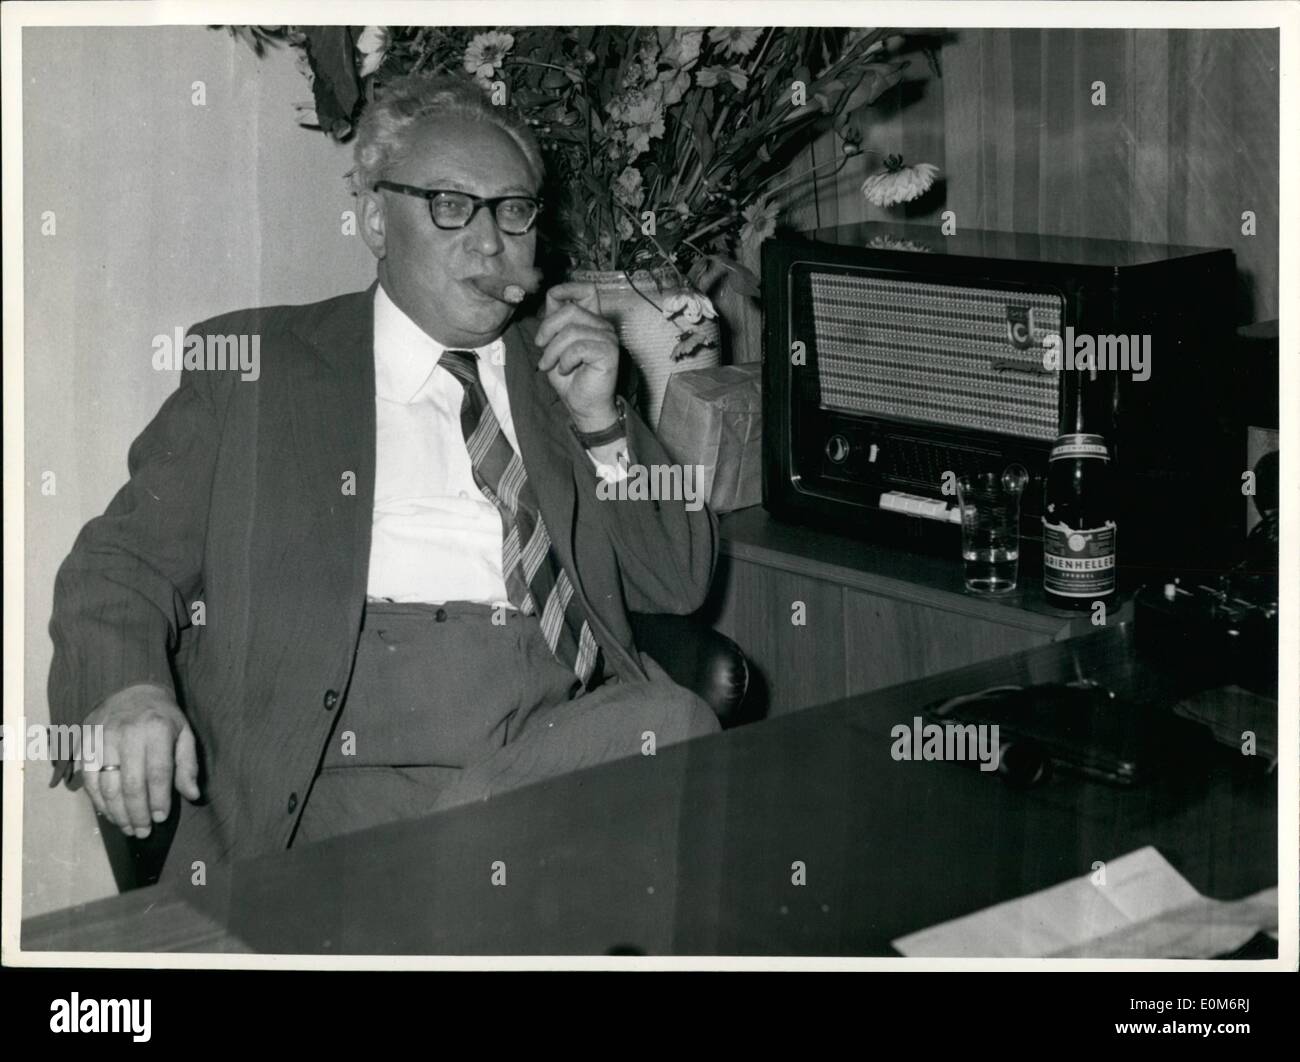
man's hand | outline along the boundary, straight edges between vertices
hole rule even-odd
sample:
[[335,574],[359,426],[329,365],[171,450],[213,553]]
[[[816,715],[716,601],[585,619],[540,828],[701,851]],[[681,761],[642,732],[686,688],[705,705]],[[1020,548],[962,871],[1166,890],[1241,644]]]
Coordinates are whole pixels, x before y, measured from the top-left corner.
[[614,396],[619,360],[619,344],[614,326],[600,314],[599,294],[592,283],[569,282],[555,286],[548,291],[544,319],[537,332],[535,341],[543,352],[538,365],[564,403],[574,424],[580,431],[593,432],[608,427],[618,416]]
[[[173,784],[192,803],[200,798],[195,737],[171,692],[156,685],[131,686],[111,696],[85,718],[85,724],[103,724],[103,739],[98,762],[83,765],[84,785],[97,811],[129,835],[147,837],[154,822],[163,822],[170,813]],[[103,771],[105,766],[117,766],[119,770]]]

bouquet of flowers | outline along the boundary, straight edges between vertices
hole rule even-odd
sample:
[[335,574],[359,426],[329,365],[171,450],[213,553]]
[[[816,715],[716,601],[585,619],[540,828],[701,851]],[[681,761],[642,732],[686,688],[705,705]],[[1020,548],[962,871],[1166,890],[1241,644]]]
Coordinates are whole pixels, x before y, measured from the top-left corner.
[[[699,290],[703,277],[729,271],[740,290],[757,297],[757,277],[736,260],[774,231],[783,195],[814,172],[787,179],[788,164],[813,138],[833,129],[840,151],[824,168],[835,172],[863,149],[861,111],[903,78],[913,39],[887,29],[719,27],[281,27],[229,27],[258,52],[283,41],[298,51],[300,67],[312,84],[313,103],[299,105],[299,121],[345,141],[365,105],[392,77],[423,71],[473,78],[495,102],[512,104],[532,124],[548,160],[549,242],[567,255],[572,266],[600,270],[669,272],[679,288]],[[910,200],[929,190],[937,170],[928,164],[907,166],[891,155],[884,170],[868,178],[862,193],[882,207]],[[661,308],[668,317],[710,315],[713,309],[689,295]]]

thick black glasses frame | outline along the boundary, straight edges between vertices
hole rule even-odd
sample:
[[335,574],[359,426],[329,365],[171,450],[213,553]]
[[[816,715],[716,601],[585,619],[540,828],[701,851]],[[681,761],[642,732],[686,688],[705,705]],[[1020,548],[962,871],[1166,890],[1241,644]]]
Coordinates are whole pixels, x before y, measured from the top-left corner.
[[[490,198],[482,198],[457,189],[427,189],[381,179],[374,185],[375,189],[385,189],[427,200],[431,220],[436,227],[444,231],[455,231],[469,226],[480,209],[485,206],[491,209],[493,219],[502,232],[512,235],[525,235],[534,227],[542,206],[542,200],[537,197],[517,194]],[[440,224],[434,214],[433,201],[438,195],[457,195],[470,200],[473,209],[463,224],[451,226]],[[511,200],[523,200],[533,204],[535,212],[527,227],[517,232],[512,232],[502,226],[496,210],[500,204]]]

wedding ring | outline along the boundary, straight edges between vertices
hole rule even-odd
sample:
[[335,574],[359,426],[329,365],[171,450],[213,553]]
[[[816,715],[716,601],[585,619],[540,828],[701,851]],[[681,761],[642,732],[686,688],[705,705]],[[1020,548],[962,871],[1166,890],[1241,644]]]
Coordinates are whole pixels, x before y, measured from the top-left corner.
[[113,764],[115,765],[106,765],[99,767],[92,768],[90,767],[83,767],[83,771],[92,773],[99,772],[111,772],[120,771],[120,765]]

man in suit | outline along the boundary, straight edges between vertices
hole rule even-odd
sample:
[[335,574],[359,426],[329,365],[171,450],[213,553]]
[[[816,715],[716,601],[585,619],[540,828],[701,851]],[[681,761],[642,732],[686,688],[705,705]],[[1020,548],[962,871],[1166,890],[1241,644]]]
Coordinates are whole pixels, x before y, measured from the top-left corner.
[[514,320],[515,307],[479,283],[531,276],[543,164],[534,138],[519,119],[459,82],[411,77],[388,85],[359,127],[353,178],[362,235],[379,263],[373,288],[313,305],[246,310],[201,323],[190,334],[257,337],[260,373],[191,370],[130,450],[130,479],[102,516],[88,523],[59,573],[51,629],[55,650],[49,688],[53,721],[104,724],[103,755],[82,773],[96,811],[135,838],[179,813],[163,879],[187,879],[202,866],[454,806],[570,770],[716,731],[713,714],[634,647],[628,611],[690,613],[704,600],[716,555],[716,521],[705,507],[690,511],[680,499],[620,500],[597,488],[626,474],[628,463],[669,464],[654,434],[614,395],[619,346],[592,287],[568,283],[549,290],[542,320]]

